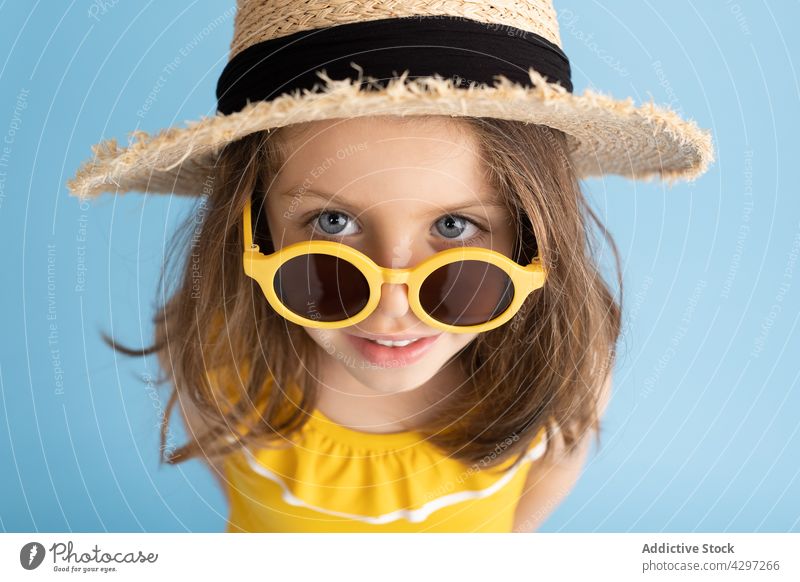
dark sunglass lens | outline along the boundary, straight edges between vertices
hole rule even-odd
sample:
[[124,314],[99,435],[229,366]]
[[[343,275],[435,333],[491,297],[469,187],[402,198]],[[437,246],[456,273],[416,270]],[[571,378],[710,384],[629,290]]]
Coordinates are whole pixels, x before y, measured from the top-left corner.
[[448,264],[432,272],[424,281],[420,290],[420,302],[425,311],[438,321],[449,325],[464,326],[476,325],[488,322],[504,312],[513,300],[514,290],[512,281],[503,270],[489,263],[481,261],[461,261]]
[[369,297],[369,284],[361,272],[351,263],[331,255],[319,254],[307,254],[290,259],[279,268],[274,279],[274,289],[279,299],[288,309],[305,318],[327,322],[342,321],[356,315],[367,305]]

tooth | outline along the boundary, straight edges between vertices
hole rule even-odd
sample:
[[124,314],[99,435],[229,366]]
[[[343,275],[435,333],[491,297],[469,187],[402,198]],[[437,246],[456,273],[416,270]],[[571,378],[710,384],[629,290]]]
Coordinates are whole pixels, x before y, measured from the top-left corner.
[[413,342],[417,341],[418,338],[414,339],[397,341],[381,340],[369,340],[382,345],[389,347],[403,347],[408,345]]

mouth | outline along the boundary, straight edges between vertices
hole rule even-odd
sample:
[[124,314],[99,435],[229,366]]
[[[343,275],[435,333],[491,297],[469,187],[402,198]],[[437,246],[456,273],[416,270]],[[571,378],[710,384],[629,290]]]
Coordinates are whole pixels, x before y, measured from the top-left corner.
[[363,337],[350,334],[345,334],[353,346],[371,363],[387,367],[403,367],[419,361],[432,347],[442,334],[438,334],[430,336],[406,337],[401,339],[384,339]]
[[431,336],[425,336],[403,337],[398,336],[390,337],[377,337],[355,336],[378,344],[390,347],[404,347],[413,343]]

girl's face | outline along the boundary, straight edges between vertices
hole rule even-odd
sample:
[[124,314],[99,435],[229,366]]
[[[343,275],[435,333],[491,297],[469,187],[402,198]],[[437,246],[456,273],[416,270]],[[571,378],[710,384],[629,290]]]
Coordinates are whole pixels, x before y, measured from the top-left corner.
[[[288,159],[269,188],[266,204],[268,223],[276,249],[304,240],[316,239],[340,242],[360,250],[381,266],[395,268],[412,267],[438,251],[461,246],[483,246],[511,256],[514,240],[510,213],[498,199],[485,178],[473,139],[455,119],[378,117],[319,121],[284,128],[280,134]],[[379,393],[397,393],[412,390],[435,378],[446,363],[477,336],[443,332],[423,324],[409,308],[406,285],[384,284],[378,309],[355,326],[331,330],[304,328],[322,351],[320,375],[326,382],[354,380],[364,387]],[[364,338],[420,338],[405,347],[383,347]]]

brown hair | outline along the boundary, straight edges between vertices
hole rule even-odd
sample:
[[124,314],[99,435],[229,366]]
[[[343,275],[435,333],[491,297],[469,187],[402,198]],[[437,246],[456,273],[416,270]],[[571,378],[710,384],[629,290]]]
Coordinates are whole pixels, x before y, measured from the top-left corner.
[[[457,355],[470,381],[457,389],[462,393],[445,401],[428,425],[417,429],[446,454],[464,462],[490,468],[515,455],[518,463],[542,426],[550,438],[558,428],[568,451],[572,451],[588,430],[600,431],[598,396],[613,367],[621,324],[622,282],[619,255],[615,243],[589,205],[571,168],[564,133],[543,126],[488,118],[459,118],[475,135],[491,181],[511,211],[517,229],[517,260],[525,264],[538,254],[549,272],[545,286],[529,296],[522,308],[509,323],[480,335]],[[179,260],[177,285],[155,316],[155,342],[141,351],[125,348],[104,335],[106,343],[129,356],[156,353],[164,375],[157,382],[170,382],[171,390],[161,428],[161,462],[178,463],[194,457],[224,455],[244,444],[264,445],[287,438],[304,425],[316,402],[314,352],[316,345],[303,329],[275,314],[257,284],[242,270],[242,209],[253,192],[265,192],[285,156],[277,131],[254,133],[226,146],[208,179],[205,193],[176,235],[159,285]],[[166,445],[171,413],[178,402],[197,411],[205,429],[172,452]],[[620,297],[619,304],[598,272],[593,224],[599,228],[613,252]],[[272,379],[277,390],[270,390],[265,379]],[[299,387],[299,394],[289,393],[288,386]],[[208,371],[233,370],[219,376]]]

